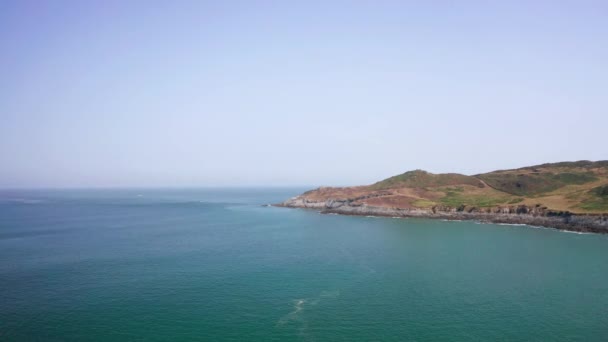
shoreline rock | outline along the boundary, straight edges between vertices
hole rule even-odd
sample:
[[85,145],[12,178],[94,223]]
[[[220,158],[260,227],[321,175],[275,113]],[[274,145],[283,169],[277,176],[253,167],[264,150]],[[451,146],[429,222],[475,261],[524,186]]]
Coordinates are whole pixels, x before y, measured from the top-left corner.
[[326,214],[336,214],[356,216],[375,216],[408,218],[409,217],[454,220],[472,220],[484,222],[508,224],[521,224],[577,232],[607,234],[608,230],[608,214],[576,214],[565,211],[553,211],[539,205],[533,207],[524,205],[502,206],[487,208],[481,208],[465,206],[456,207],[442,206],[435,206],[431,208],[396,208],[373,206],[365,204],[353,203],[355,200],[341,200],[329,199],[325,201],[311,201],[301,196],[296,196],[284,202],[273,205],[279,207],[314,209]]

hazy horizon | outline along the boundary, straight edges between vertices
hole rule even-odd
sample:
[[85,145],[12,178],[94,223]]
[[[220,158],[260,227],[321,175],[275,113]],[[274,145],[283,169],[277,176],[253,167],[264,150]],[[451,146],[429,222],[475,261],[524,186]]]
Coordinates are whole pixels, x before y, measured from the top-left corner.
[[0,3],[0,73],[0,188],[91,188],[289,186],[337,186],[367,184],[413,169],[470,174],[562,161],[607,160],[606,131],[608,124],[608,43],[608,4],[601,1],[526,2],[490,3],[471,1],[448,4],[439,2],[403,3],[398,1],[281,3],[265,1],[241,2],[180,1],[175,3],[148,2],[6,1]]
[[[334,186],[338,187],[364,185],[370,185],[378,181],[409,171],[414,171],[418,169],[409,169],[395,174],[387,175],[367,183],[343,183],[325,184],[321,183],[301,184],[224,184],[214,185],[194,184],[172,185],[164,185],[160,184],[150,185],[143,184],[137,185],[73,185],[41,186],[6,186],[0,187],[0,190],[90,190],[127,190],[148,189],[152,190],[157,189],[165,189],[169,190],[174,189],[243,189],[249,188],[254,189],[258,188],[262,189],[267,188],[297,188],[310,189],[318,187],[329,187]],[[494,170],[488,170],[477,173],[466,173],[465,175],[473,176],[481,173],[504,170],[506,169],[496,169]],[[539,165],[544,163],[524,165],[518,167],[508,168],[515,169],[523,167]],[[431,170],[423,170],[432,173],[453,173],[452,171],[438,172],[434,172]],[[555,162],[572,162],[564,160]],[[592,160],[596,162],[601,160]]]

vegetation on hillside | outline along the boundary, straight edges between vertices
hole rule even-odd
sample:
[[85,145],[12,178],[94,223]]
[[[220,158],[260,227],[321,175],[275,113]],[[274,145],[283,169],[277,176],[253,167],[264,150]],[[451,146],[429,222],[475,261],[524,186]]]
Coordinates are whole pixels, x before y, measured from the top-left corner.
[[394,176],[376,183],[370,187],[374,189],[385,189],[401,187],[418,188],[425,188],[442,186],[461,185],[471,185],[480,187],[484,187],[483,183],[474,177],[454,173],[438,174],[434,174],[421,170],[415,170],[406,172],[400,175]]
[[588,171],[584,172],[567,172],[559,173],[543,172],[535,171],[537,172],[525,173],[495,172],[478,175],[478,177],[484,181],[490,186],[498,190],[511,194],[521,196],[534,196],[556,190],[567,185],[579,185],[599,180],[594,174]]
[[582,202],[580,206],[581,209],[593,211],[608,211],[608,184],[591,189],[588,191],[588,195]]

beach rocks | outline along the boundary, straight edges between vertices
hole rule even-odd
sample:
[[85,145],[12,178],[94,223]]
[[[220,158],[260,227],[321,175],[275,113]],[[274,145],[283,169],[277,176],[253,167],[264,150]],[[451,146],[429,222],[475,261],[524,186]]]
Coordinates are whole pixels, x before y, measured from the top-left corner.
[[520,205],[514,206],[502,206],[490,208],[482,208],[462,206],[457,207],[443,206],[435,206],[431,208],[393,208],[367,205],[363,203],[354,203],[355,199],[345,200],[330,199],[325,201],[311,201],[298,195],[276,206],[285,207],[315,209],[319,210],[323,213],[331,213],[349,215],[372,216],[432,218],[459,220],[476,220],[486,222],[514,224],[522,224],[546,227],[581,232],[608,233],[608,215],[579,215],[564,211],[551,211],[541,205],[533,206]]

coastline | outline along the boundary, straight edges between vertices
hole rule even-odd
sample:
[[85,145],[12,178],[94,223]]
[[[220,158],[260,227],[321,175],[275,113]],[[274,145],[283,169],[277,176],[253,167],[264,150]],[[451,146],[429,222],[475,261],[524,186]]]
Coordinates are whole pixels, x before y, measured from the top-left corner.
[[580,233],[587,233],[608,234],[608,215],[602,214],[578,214],[567,212],[558,212],[536,207],[518,206],[487,208],[447,207],[417,208],[394,208],[374,206],[363,204],[352,205],[349,201],[338,201],[334,200],[320,201],[310,201],[298,196],[281,203],[276,204],[272,206],[316,210],[323,214],[334,214],[354,216],[371,216],[401,218],[425,218],[432,219],[477,221],[487,223],[534,226]]

